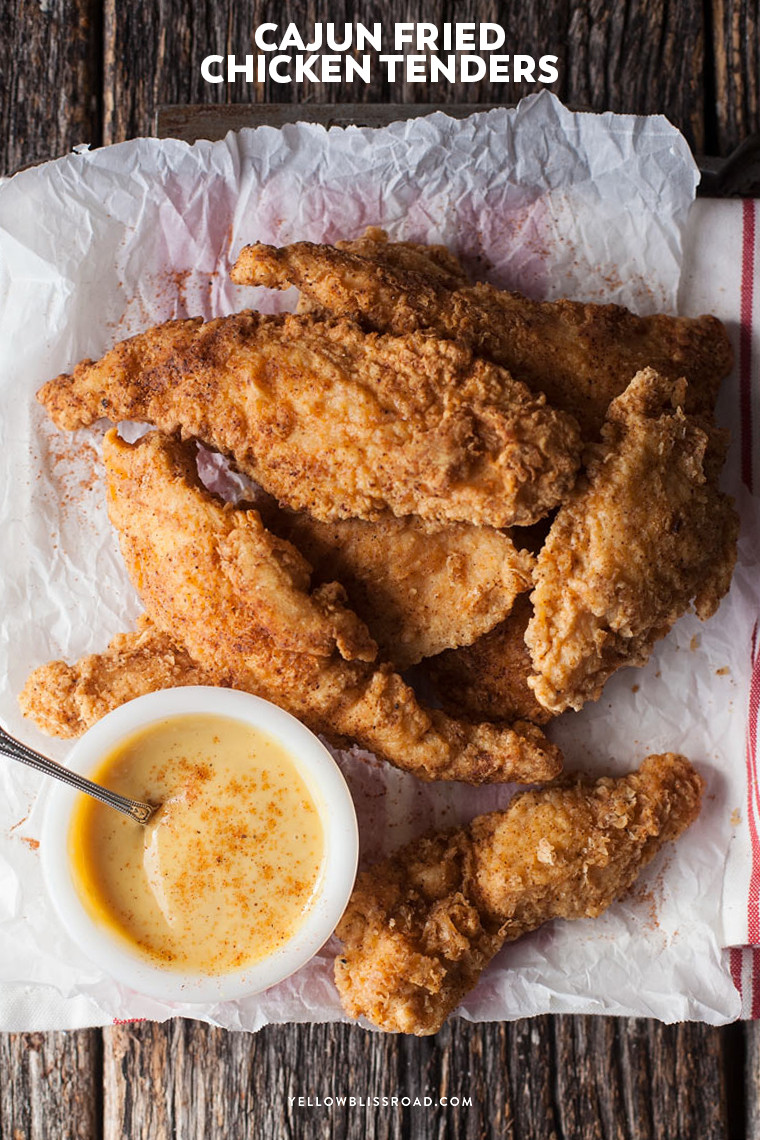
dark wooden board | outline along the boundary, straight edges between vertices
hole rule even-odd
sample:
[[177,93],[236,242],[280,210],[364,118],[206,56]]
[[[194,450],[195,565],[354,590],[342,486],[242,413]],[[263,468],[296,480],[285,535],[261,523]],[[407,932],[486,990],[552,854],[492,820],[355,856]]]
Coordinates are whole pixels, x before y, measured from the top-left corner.
[[[350,1025],[270,1026],[255,1035],[226,1032],[192,1021],[119,1025],[99,1032],[0,1035],[0,1137],[4,1140],[211,1140],[232,1137],[330,1137],[339,1140],[427,1140],[451,1134],[464,1140],[506,1136],[527,1140],[615,1138],[621,1140],[723,1140],[744,1135],[744,1106],[741,1081],[744,1056],[743,1026],[717,1030],[696,1023],[669,1027],[653,1021],[564,1016],[476,1026],[454,1018],[435,1038],[419,1039],[369,1033]],[[749,1088],[758,1086],[756,1035],[751,1033],[747,1065]],[[365,1104],[342,1107],[315,1104],[331,1094],[361,1097]],[[757,1100],[747,1105],[747,1136],[757,1136]],[[471,1105],[440,1106],[440,1097],[471,1097]],[[392,1097],[424,1100],[421,1106],[386,1103]]]
[[748,1022],[742,1028],[744,1047],[745,1051],[741,1075],[743,1079],[742,1091],[744,1107],[744,1134],[737,1130],[736,1136],[746,1135],[747,1140],[757,1140],[760,1136],[760,1022]]
[[[444,83],[431,85],[399,83],[391,86],[376,68],[372,83],[280,85],[268,79],[263,85],[247,85],[242,81],[213,85],[202,80],[200,62],[209,53],[244,55],[253,50],[253,29],[262,22],[285,24],[292,21],[307,27],[316,19],[328,18],[338,24],[360,20],[368,24],[380,18],[385,26],[417,16],[405,0],[391,0],[379,11],[343,0],[333,0],[327,14],[302,4],[257,0],[245,5],[207,0],[188,6],[177,4],[170,60],[167,56],[166,39],[159,30],[166,15],[157,8],[139,13],[115,0],[106,0],[106,107],[105,139],[111,141],[149,132],[155,107],[162,103],[283,102],[293,100],[304,102],[512,102],[537,87],[529,84]],[[509,28],[514,45],[557,43],[556,51],[562,56],[570,14],[567,0],[548,0],[540,6],[501,0],[431,0],[419,18],[438,23],[448,20],[503,20]]]
[[[245,103],[265,101],[348,102],[512,103],[536,85],[518,84],[389,85],[378,77],[371,85],[307,84],[298,89],[277,85],[207,84],[199,72],[205,54],[251,51],[253,27],[262,20],[308,22],[325,15],[303,4],[255,0],[246,6],[227,0],[165,0],[157,5],[120,4],[111,0],[0,0],[5,51],[0,55],[0,170],[7,172],[29,162],[57,156],[78,142],[107,143],[150,132],[157,106],[168,103]],[[665,114],[682,129],[695,151],[727,155],[749,134],[760,130],[760,0],[713,0],[669,5],[663,0],[630,0],[609,6],[598,0],[548,0],[542,4],[502,0],[436,1],[422,15],[429,21],[476,18],[502,22],[509,30],[512,48],[560,55],[560,79],[553,89],[569,103],[590,108]],[[421,15],[404,0],[390,0],[381,13],[386,25]],[[338,0],[328,14],[335,21],[376,18],[377,14]]]
[[[268,1027],[257,1035],[227,1034],[192,1021],[115,1027],[104,1032],[105,1140],[126,1136],[133,1140],[204,1140],[209,1137],[265,1136],[330,1137],[334,1140],[391,1140],[411,1136],[419,1140],[448,1135],[470,1138],[513,1136],[522,1140],[611,1137],[627,1140],[723,1140],[733,1132],[728,1103],[727,1057],[721,1033],[701,1025],[664,1026],[656,1022],[582,1017],[542,1017],[513,1023],[474,1026],[455,1018],[434,1038],[420,1040],[372,1033],[347,1025]],[[316,1104],[332,1094],[361,1097],[365,1104],[346,1108]],[[472,1106],[439,1106],[439,1097],[471,1097]],[[424,1100],[421,1106],[382,1103],[393,1097]]]
[[100,32],[101,0],[0,0],[0,24],[2,40],[0,55],[0,173],[10,172],[24,165],[60,155],[81,142],[100,143]]
[[264,125],[278,128],[286,124],[295,122],[320,123],[327,127],[352,125],[366,127],[382,127],[400,119],[407,119],[442,111],[455,118],[463,118],[472,113],[489,110],[497,104],[373,104],[351,103],[331,104],[299,103],[279,104],[264,103],[260,104],[190,105],[167,105],[157,108],[152,133],[161,138],[178,138],[191,143],[199,139],[216,140],[224,138],[228,131]]
[[[696,1024],[665,1026],[653,1021],[578,1017],[544,1017],[512,1023],[475,1025],[453,1019],[434,1039],[417,1039],[369,1033],[349,1025],[268,1027],[256,1035],[229,1033],[190,1021],[120,1025],[103,1031],[95,1032],[0,1035],[0,1136],[5,1140],[118,1140],[197,1140],[243,1136],[329,1136],[339,1140],[393,1140],[410,1135],[421,1140],[450,1134],[465,1138],[511,1136],[527,1139],[614,1137],[629,1140],[717,1140],[742,1135],[743,1103],[736,1086],[742,1062],[741,1026],[720,1031]],[[361,1097],[365,1104],[342,1108],[315,1104],[331,1094]],[[439,1106],[441,1096],[471,1098],[471,1105]],[[383,1103],[393,1097],[424,1100],[422,1106]],[[758,1123],[755,1101],[749,1107],[748,1124]]]
[[715,98],[714,107],[708,106],[708,113],[713,120],[711,126],[715,133],[717,153],[727,154],[750,135],[760,131],[760,2],[756,0],[713,0],[710,12],[710,31],[713,38],[714,82]]

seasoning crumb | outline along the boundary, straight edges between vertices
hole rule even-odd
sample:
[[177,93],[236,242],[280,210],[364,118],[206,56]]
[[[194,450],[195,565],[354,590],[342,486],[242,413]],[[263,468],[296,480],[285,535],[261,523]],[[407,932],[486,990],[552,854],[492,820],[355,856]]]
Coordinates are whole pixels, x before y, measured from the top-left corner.
[[29,815],[28,811],[23,817],[14,824],[13,824],[9,830],[9,834],[16,830],[25,823]]

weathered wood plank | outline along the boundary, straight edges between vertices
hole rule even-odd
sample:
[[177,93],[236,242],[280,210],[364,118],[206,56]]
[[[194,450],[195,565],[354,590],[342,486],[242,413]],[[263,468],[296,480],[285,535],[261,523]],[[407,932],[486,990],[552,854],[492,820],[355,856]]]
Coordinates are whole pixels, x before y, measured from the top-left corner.
[[[276,102],[407,102],[512,103],[541,85],[525,83],[390,83],[377,68],[370,84],[277,84],[268,78],[264,84],[207,84],[200,75],[200,62],[209,53],[242,55],[253,50],[253,28],[264,21],[310,28],[315,13],[311,5],[260,0],[244,6],[228,0],[209,0],[189,6],[169,0],[156,7],[120,5],[114,0],[105,0],[105,139],[110,142],[150,131],[156,106],[165,103]],[[701,151],[704,140],[704,44],[702,3],[672,5],[660,0],[632,0],[609,6],[601,0],[548,0],[540,5],[510,0],[431,0],[423,15],[428,22],[480,20],[501,23],[510,33],[505,53],[557,54],[561,78],[553,87],[568,103],[595,109],[665,113],[682,129],[693,146]],[[336,0],[329,15],[336,23],[361,20],[369,25],[379,14],[371,5]],[[419,15],[403,0],[388,0],[381,12],[384,26]]]
[[96,1030],[83,1030],[75,1032],[0,1034],[0,1138],[6,1140],[100,1140],[102,1085],[100,1032]]
[[[192,1022],[119,1026],[105,1031],[105,1140],[129,1135],[132,1140],[199,1140],[214,1135],[329,1136],[338,1140],[392,1140],[411,1135],[421,1140],[452,1134],[464,1138],[512,1136],[519,1140],[548,1140],[552,1137],[615,1138],[622,1140],[694,1140],[723,1140],[728,1135],[727,1074],[731,1061],[727,1032],[696,1024],[665,1026],[653,1021],[571,1017],[545,1017],[508,1024],[471,1025],[454,1019],[433,1039],[418,1039],[368,1033],[352,1025],[269,1027],[257,1035],[229,1034]],[[325,1104],[325,1097],[357,1097],[355,1105]],[[471,1105],[441,1105],[441,1098],[471,1098]]]
[[[472,1026],[455,1021],[436,1038],[422,1040],[370,1033],[349,1025],[271,1026],[256,1035],[230,1034],[193,1022],[115,1027],[105,1032],[105,1140],[129,1135],[132,1140],[199,1140],[211,1136],[256,1135],[286,1137],[330,1136],[336,1140],[387,1140],[413,1135],[421,1140],[450,1133],[467,1138],[503,1135],[513,1115],[505,1065],[507,1027],[498,1025]],[[440,1104],[440,1098],[471,1098],[472,1106]],[[153,1065],[163,1073],[163,1085],[151,1091]],[[331,1097],[355,1098],[355,1104],[324,1103]]]
[[7,174],[24,165],[61,155],[79,142],[100,143],[100,1],[95,0],[0,0],[0,23],[2,27],[3,50],[0,54],[0,173]]
[[156,112],[154,132],[158,138],[178,138],[191,143],[199,139],[214,140],[224,138],[228,131],[264,125],[276,127],[297,121],[316,122],[328,127],[352,125],[374,127],[385,126],[396,120],[424,115],[438,110],[445,111],[454,117],[465,117],[474,111],[489,110],[493,104],[358,104],[352,103],[330,104],[268,104],[187,105],[169,105],[159,107]]
[[[638,1140],[657,1140],[662,1136],[724,1138],[729,1135],[728,1073],[735,1057],[730,1031],[693,1023],[669,1026],[650,1020],[617,1020],[597,1018],[559,1018],[555,1020],[556,1048],[558,1135],[598,1137],[617,1136]],[[585,1088],[574,1095],[572,1084],[579,1073]]]
[[673,4],[660,0],[628,0],[610,5],[603,0],[570,0],[571,16],[566,30],[567,56],[564,95],[567,101],[576,105],[586,104],[590,109],[665,115],[682,131],[695,151],[704,153],[704,90],[705,56],[702,4],[697,0]]
[[715,105],[719,153],[727,154],[751,134],[760,131],[760,0],[712,0],[711,20],[714,56]]

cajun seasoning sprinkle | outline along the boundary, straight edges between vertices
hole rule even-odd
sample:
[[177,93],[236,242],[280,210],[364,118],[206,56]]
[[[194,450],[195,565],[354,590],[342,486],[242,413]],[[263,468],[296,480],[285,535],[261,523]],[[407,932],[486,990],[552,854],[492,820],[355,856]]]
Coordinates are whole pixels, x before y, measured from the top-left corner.
[[88,797],[82,797],[73,816],[69,842],[78,891],[91,914],[151,960],[176,970],[216,975],[243,968],[272,954],[292,937],[308,912],[321,881],[325,850],[323,827],[319,812],[292,756],[276,740],[244,722],[208,714],[169,717],[134,734],[109,754],[94,775],[95,780],[132,798],[163,804],[146,828]]

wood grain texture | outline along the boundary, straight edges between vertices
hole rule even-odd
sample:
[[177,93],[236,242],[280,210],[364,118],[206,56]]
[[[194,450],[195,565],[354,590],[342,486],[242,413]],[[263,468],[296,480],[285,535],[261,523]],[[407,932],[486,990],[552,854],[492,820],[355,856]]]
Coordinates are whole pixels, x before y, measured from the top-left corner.
[[325,127],[350,125],[374,127],[382,127],[398,120],[427,114],[435,110],[447,111],[453,117],[465,118],[475,110],[490,110],[493,104],[454,105],[450,104],[296,104],[285,104],[247,104],[162,106],[156,111],[154,132],[158,138],[178,138],[191,143],[199,139],[216,140],[224,138],[229,131],[265,125],[275,127],[298,121],[322,123]]
[[0,1137],[4,1140],[98,1140],[101,1134],[101,1039],[97,1029],[74,1032],[0,1034]]
[[236,5],[230,0],[216,5],[212,0],[197,4],[188,4],[180,0],[162,0],[148,4],[126,4],[113,0],[103,0],[103,141],[107,144],[151,133],[152,108],[162,102],[224,101],[225,87],[206,84],[200,74],[200,61],[211,51],[227,53],[228,27],[236,7],[245,8],[249,5]]
[[[105,1140],[197,1140],[226,1136],[330,1137],[336,1140],[426,1140],[450,1134],[465,1139],[508,1136],[521,1140],[618,1138],[622,1140],[725,1140],[729,1133],[726,1085],[728,1063],[721,1031],[695,1024],[664,1026],[656,1022],[580,1017],[544,1017],[512,1023],[473,1025],[453,1018],[435,1038],[419,1039],[369,1033],[348,1025],[271,1026],[256,1035],[226,1033],[195,1022],[120,1026],[104,1030]],[[363,1102],[343,1107],[323,1103],[329,1097],[352,1096]],[[441,1105],[442,1098],[471,1098],[472,1105]]]
[[694,0],[672,4],[664,0],[627,0],[623,3],[608,4],[603,0],[571,0],[572,13],[568,31],[565,97],[568,102],[587,105],[590,109],[665,115],[684,133],[694,151],[704,151],[704,120],[705,65],[704,18],[702,4]]
[[760,0],[712,0],[711,23],[714,56],[715,112],[717,119],[717,146],[719,154],[727,154],[741,143],[749,135],[760,131]]
[[746,1140],[760,1140],[760,1022],[748,1022],[743,1027],[743,1036],[745,1048],[744,1061],[741,1074],[743,1078],[743,1098],[745,1109],[745,1130],[742,1135],[737,1131],[736,1136],[743,1135]]
[[3,50],[0,54],[0,173],[9,173],[24,165],[63,154],[76,144],[84,142],[100,145],[100,1],[93,0],[0,0],[0,26],[2,30]]

